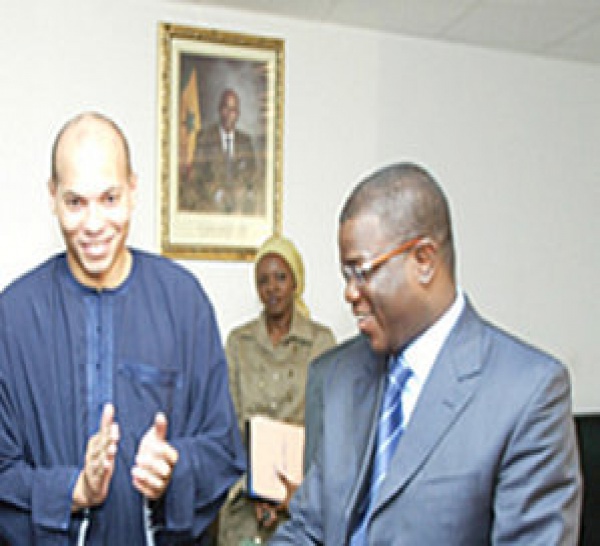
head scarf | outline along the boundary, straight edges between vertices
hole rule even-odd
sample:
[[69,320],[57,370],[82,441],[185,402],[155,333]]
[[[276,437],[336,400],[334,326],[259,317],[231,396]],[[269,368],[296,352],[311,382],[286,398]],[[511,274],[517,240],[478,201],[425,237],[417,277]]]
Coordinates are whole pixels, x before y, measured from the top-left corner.
[[280,256],[287,264],[291,270],[295,280],[294,303],[297,310],[307,318],[310,314],[308,308],[303,300],[302,295],[304,291],[304,268],[302,259],[297,249],[289,239],[278,235],[274,235],[266,240],[258,250],[255,260],[255,271],[258,264],[263,257],[268,254],[274,254]]

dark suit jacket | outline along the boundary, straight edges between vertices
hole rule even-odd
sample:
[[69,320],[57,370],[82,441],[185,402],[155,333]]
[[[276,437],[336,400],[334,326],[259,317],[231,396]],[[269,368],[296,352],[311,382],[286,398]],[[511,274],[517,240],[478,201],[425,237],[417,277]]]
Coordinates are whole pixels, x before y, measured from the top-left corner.
[[[393,458],[389,473],[379,491],[368,532],[368,545],[437,546],[470,546],[499,545],[522,546],[572,546],[576,545],[581,499],[581,480],[571,412],[570,387],[567,371],[559,362],[483,321],[468,303],[441,350]],[[362,337],[328,354],[332,361],[323,392],[323,435],[314,460],[291,505],[291,520],[279,529],[270,545],[305,544],[346,545],[356,522],[356,509],[367,485],[384,377],[385,359],[373,353],[367,339]]]
[[191,210],[211,212],[253,212],[248,210],[248,201],[254,191],[256,172],[256,160],[251,138],[243,131],[235,130],[233,156],[229,161],[223,147],[219,126],[215,124],[202,130],[198,136],[193,164],[187,181],[182,181],[180,191],[180,207],[185,210]]

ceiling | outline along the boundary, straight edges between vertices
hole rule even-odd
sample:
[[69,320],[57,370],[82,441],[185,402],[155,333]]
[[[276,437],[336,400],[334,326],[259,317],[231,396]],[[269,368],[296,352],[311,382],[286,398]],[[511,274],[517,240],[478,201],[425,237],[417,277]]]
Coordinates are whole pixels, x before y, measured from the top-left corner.
[[342,24],[419,37],[513,51],[562,59],[600,64],[600,0],[186,0],[195,4],[227,7],[328,23]]

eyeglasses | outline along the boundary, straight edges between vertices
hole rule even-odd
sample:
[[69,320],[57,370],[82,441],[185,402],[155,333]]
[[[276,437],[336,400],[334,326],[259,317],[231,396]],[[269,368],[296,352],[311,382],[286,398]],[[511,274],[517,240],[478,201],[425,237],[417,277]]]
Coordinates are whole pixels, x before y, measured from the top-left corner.
[[399,246],[359,265],[355,264],[347,264],[342,267],[342,273],[346,283],[353,281],[359,286],[364,286],[368,280],[368,278],[375,269],[383,265],[393,257],[402,254],[411,250],[422,240],[422,237],[418,237],[403,243]]

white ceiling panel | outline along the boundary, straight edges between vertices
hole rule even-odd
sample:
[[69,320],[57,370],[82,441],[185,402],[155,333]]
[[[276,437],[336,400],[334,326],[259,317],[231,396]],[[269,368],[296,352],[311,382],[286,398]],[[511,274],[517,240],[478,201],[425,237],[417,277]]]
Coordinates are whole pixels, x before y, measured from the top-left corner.
[[275,15],[349,25],[440,40],[508,50],[563,59],[600,64],[600,0],[179,0],[192,3],[261,12]]
[[600,20],[598,17],[594,22],[590,23],[587,27],[580,29],[580,31],[569,36],[555,44],[548,45],[547,54],[562,58],[575,59],[592,63],[600,64]]
[[506,2],[501,5],[486,2],[470,12],[453,26],[447,30],[445,37],[454,40],[478,44],[491,47],[496,47],[534,52],[544,52],[546,46],[559,42],[566,36],[572,35],[578,29],[587,24],[589,17],[586,10],[576,10],[554,6],[543,11],[543,19],[540,21],[540,10],[529,2],[520,6],[517,10]]
[[380,0],[367,3],[363,0],[340,0],[334,4],[329,17],[333,21],[383,30],[428,36],[437,36],[461,17],[473,2],[473,0],[429,0],[424,2],[420,0]]

